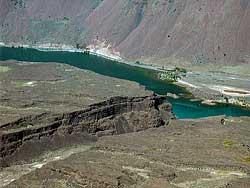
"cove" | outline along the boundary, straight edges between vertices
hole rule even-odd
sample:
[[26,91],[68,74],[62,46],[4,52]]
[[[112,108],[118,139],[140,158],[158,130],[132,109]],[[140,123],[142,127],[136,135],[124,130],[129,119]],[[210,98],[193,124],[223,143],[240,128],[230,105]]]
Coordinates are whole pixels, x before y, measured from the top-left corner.
[[[145,69],[138,67],[130,66],[126,64],[120,63],[94,55],[88,55],[78,52],[54,51],[41,51],[36,49],[30,48],[22,48],[0,47],[0,60],[3,61],[13,59],[13,60],[33,62],[55,62],[68,64],[79,68],[88,70],[104,75],[112,77],[134,81],[144,86],[148,89],[153,91],[158,94],[162,95],[166,95],[168,93],[183,94],[187,94],[187,91],[183,88],[173,84],[157,79],[157,72],[153,70]],[[197,118],[220,115],[224,115],[236,117],[243,116],[250,116],[250,109],[245,108],[233,105],[222,104],[218,104],[214,106],[211,106],[203,104],[199,101],[191,101],[187,98],[182,97],[178,99],[168,98],[166,99],[173,105],[173,111],[179,119],[193,118]]]

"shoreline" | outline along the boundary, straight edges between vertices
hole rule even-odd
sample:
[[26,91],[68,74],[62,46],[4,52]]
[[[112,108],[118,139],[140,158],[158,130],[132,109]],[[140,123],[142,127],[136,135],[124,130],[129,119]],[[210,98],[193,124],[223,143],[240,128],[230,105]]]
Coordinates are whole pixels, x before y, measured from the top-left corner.
[[[81,49],[75,48],[75,47],[71,45],[67,45],[51,44],[50,43],[37,45],[29,45],[25,44],[13,43],[7,44],[3,42],[0,42],[0,47],[5,47],[24,48],[31,48],[42,51],[56,51],[61,52],[59,51],[68,52],[74,52],[83,53],[87,50]],[[134,62],[130,62],[123,59],[121,57],[114,54],[107,54],[95,48],[93,48],[89,50],[90,55],[93,55],[107,59],[120,63],[127,64],[127,65],[141,68],[158,71],[161,72],[166,71],[160,67],[154,66],[147,64],[141,63],[139,64]]]
[[[32,48],[41,51],[50,52],[48,51],[68,52],[72,52],[83,53],[87,50],[82,49],[78,49],[71,45],[59,44],[51,44],[51,43],[36,45],[31,45],[16,43],[11,43],[7,44],[3,42],[0,42],[0,47],[4,47],[25,48]],[[139,64],[134,62],[130,62],[123,59],[119,56],[110,53],[110,54],[101,51],[100,49],[93,48],[89,50],[89,55],[93,55],[107,59],[123,64],[129,65],[130,66],[137,67],[149,70],[155,70],[153,71],[163,72],[167,70],[160,67],[142,63]],[[194,94],[190,88],[196,89],[200,90],[200,87],[181,79],[176,80],[178,81],[171,83],[177,86],[180,86],[184,88],[188,91],[196,98],[201,100],[201,103],[209,105],[214,105],[214,103],[225,104],[229,104],[238,106],[246,108],[250,108],[250,104],[243,104],[238,102],[234,99],[235,100],[229,100],[229,103],[226,102],[219,99],[217,100],[212,100],[208,98],[204,98],[198,95]],[[227,95],[226,93],[222,93],[229,97],[235,97],[232,95]]]

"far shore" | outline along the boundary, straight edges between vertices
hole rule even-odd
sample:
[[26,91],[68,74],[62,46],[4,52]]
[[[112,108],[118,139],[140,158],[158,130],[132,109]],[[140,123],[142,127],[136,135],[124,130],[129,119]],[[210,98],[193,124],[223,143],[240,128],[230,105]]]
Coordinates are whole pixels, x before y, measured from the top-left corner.
[[[42,51],[57,51],[74,52],[83,53],[87,50],[75,48],[74,46],[70,45],[65,45],[53,44],[47,43],[49,44],[30,45],[17,43],[13,43],[7,44],[3,42],[0,42],[0,47],[12,47],[19,48],[17,47],[29,48],[33,48]],[[156,66],[143,63],[130,62],[125,60],[119,56],[116,55],[111,53],[106,53],[99,49],[93,48],[88,52],[92,55],[93,55],[105,58],[119,63],[123,63],[131,66],[138,67],[146,69],[153,70],[161,72],[165,71],[163,68]]]

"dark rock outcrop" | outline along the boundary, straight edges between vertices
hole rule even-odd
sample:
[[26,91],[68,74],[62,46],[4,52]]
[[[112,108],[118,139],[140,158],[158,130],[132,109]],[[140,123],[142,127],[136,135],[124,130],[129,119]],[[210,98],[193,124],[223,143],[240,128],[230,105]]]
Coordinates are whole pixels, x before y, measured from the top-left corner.
[[[113,97],[106,101],[92,105],[80,111],[76,111],[59,115],[45,113],[38,116],[19,119],[18,121],[12,122],[1,126],[0,131],[0,159],[3,159],[13,154],[27,142],[32,141],[38,141],[43,138],[52,138],[56,136],[74,135],[80,133],[86,133],[98,137],[106,135],[120,134],[139,131],[154,127],[158,127],[168,123],[168,119],[171,118],[171,107],[165,108],[160,107],[165,102],[165,97],[153,95],[152,96],[138,97]],[[164,104],[165,107],[168,104]]]

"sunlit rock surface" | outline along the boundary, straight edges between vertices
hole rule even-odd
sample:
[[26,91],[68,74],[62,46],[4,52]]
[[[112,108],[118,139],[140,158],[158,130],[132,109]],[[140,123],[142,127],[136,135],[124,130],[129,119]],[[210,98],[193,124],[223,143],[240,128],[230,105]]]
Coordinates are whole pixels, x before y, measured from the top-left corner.
[[64,0],[44,1],[36,0],[0,0],[0,40],[8,42],[37,43],[45,43],[50,42],[54,43],[81,44],[92,44],[96,40],[105,40],[113,48],[120,52],[123,57],[135,59],[145,59],[154,57],[162,59],[171,57],[173,62],[177,58],[184,57],[183,61],[191,61],[199,64],[209,62],[230,64],[249,63],[250,39],[249,21],[250,17],[249,1],[247,0],[178,0],[132,0],[128,1],[120,0],[76,0],[70,1]]

